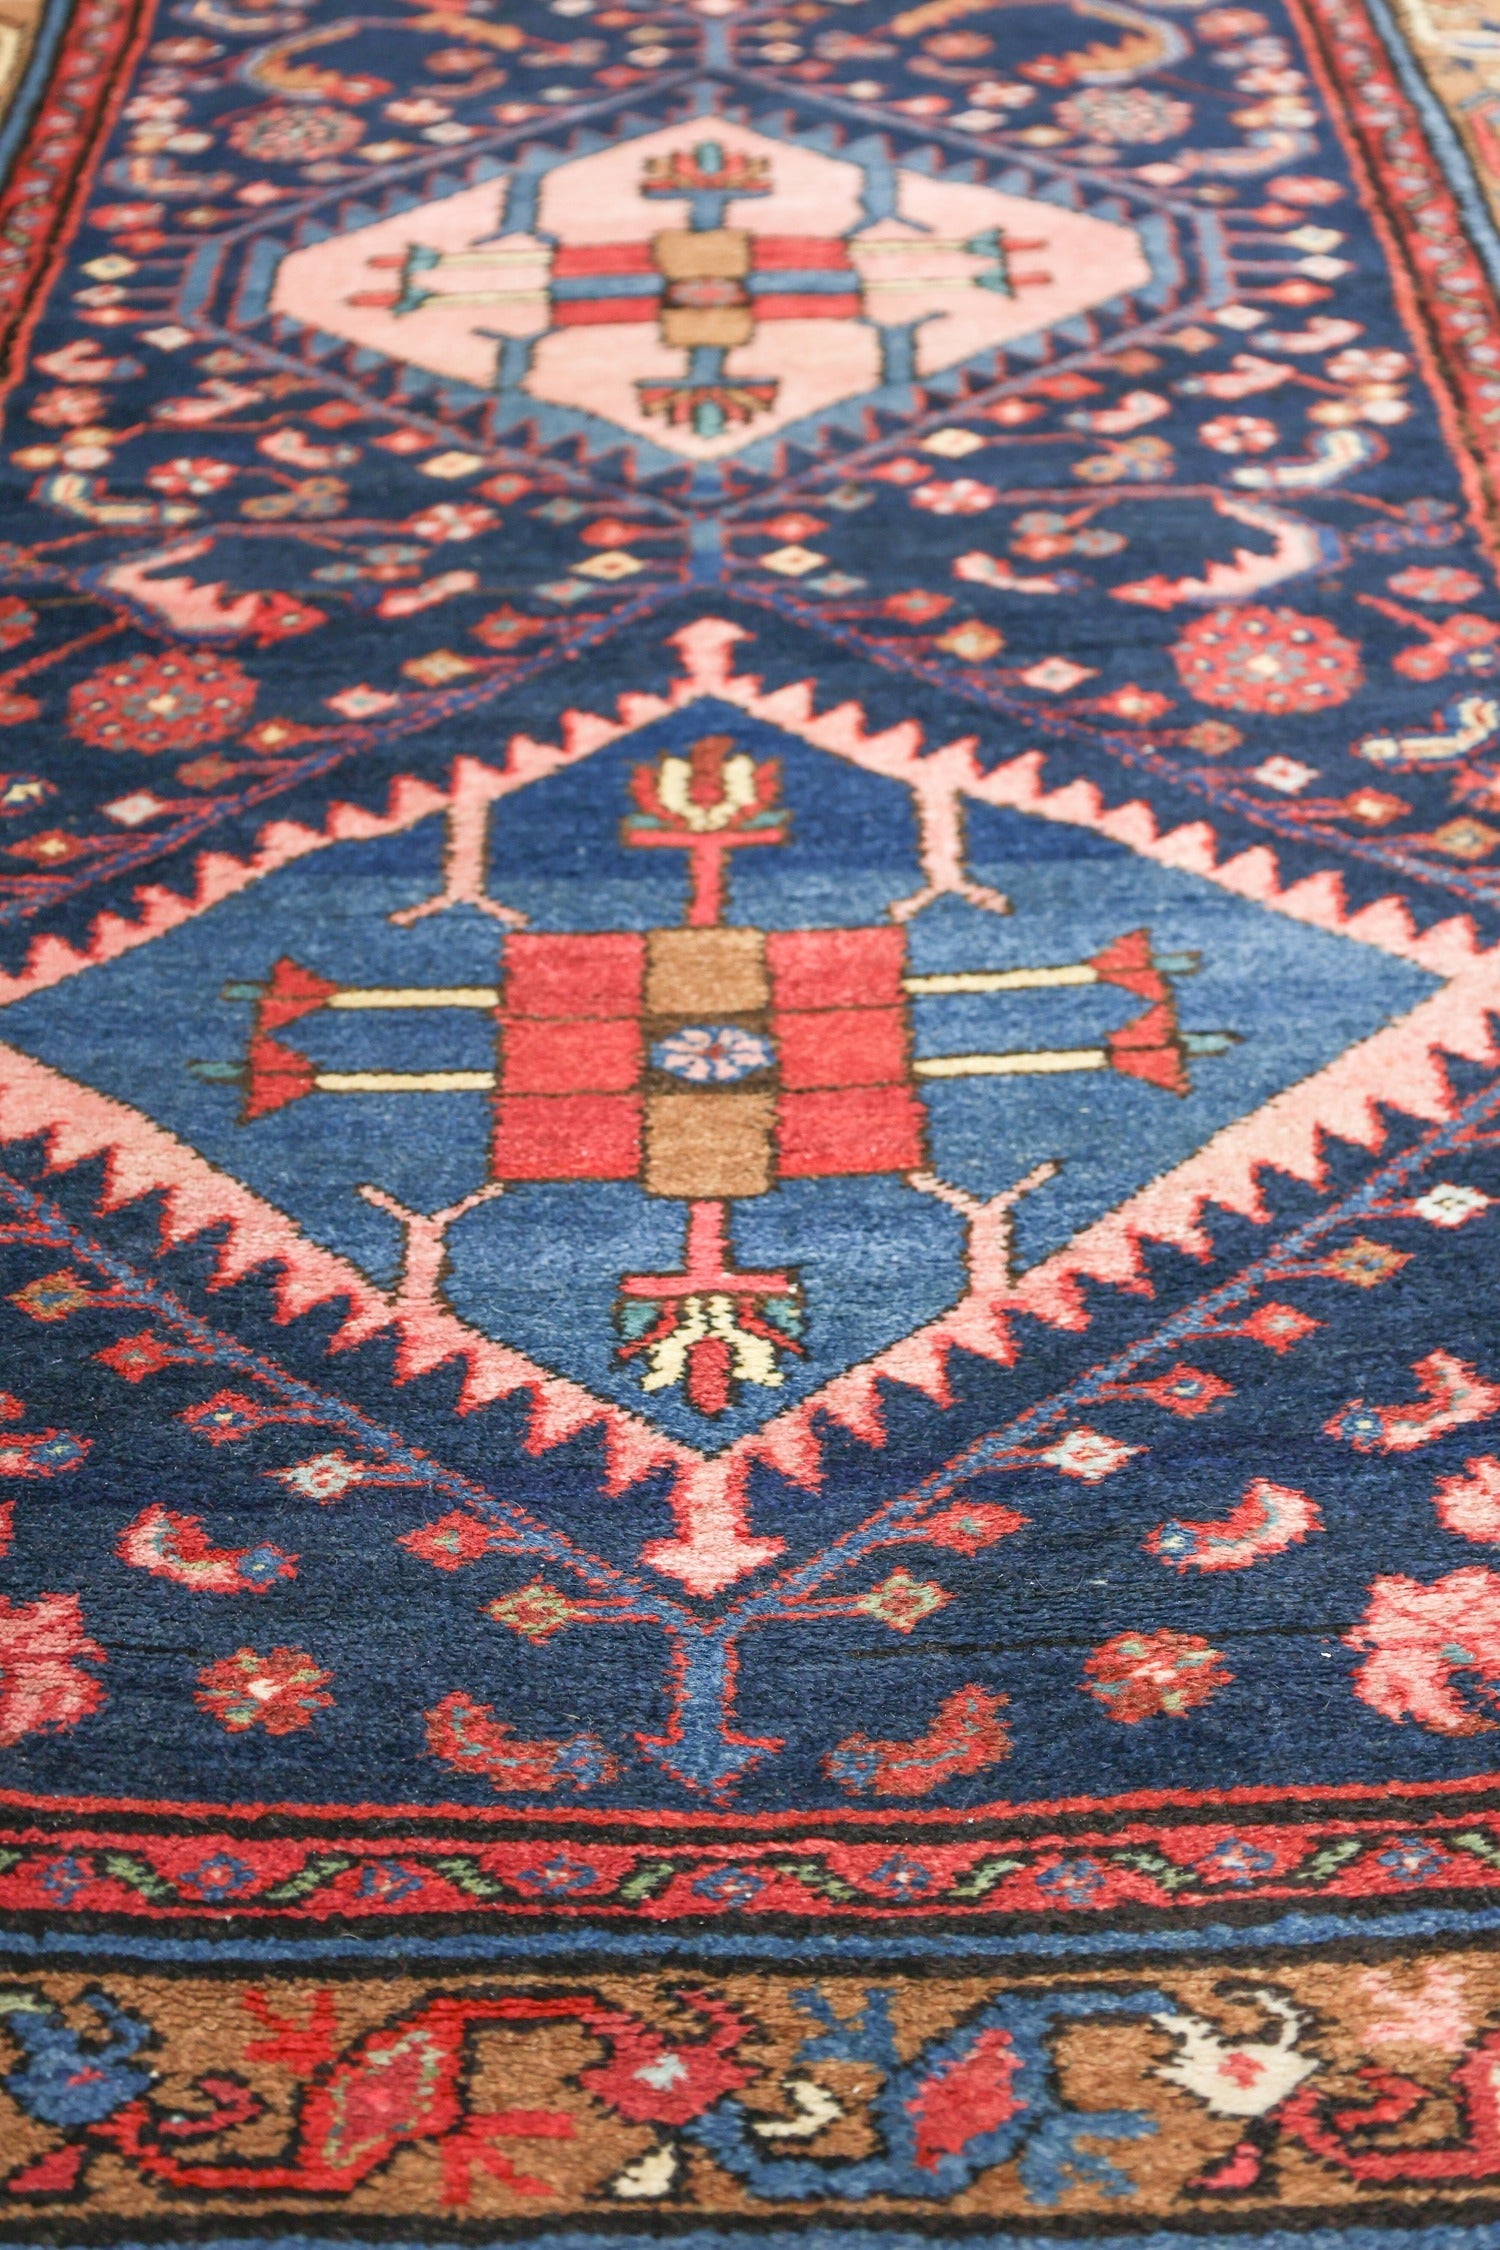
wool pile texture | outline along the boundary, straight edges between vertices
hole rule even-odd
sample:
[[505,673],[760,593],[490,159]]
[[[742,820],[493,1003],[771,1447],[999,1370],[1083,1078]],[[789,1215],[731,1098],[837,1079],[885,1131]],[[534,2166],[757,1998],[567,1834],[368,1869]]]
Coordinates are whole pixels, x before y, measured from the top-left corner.
[[1496,32],[1457,0],[913,0],[0,0],[0,1933],[0,2244],[71,2246],[738,2245],[1490,2250],[1500,2245],[1500,118]]

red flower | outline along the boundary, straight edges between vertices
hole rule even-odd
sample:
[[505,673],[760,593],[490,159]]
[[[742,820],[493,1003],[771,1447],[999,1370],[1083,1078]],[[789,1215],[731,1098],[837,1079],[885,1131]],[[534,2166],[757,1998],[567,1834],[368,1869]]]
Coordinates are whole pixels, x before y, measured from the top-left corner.
[[76,685],[70,693],[68,711],[71,729],[89,744],[111,751],[134,751],[146,755],[192,749],[232,734],[248,718],[258,686],[233,660],[205,652],[183,650],[159,655],[139,655],[98,671]]
[[504,1536],[463,1510],[454,1510],[399,1537],[397,1544],[437,1568],[447,1571],[455,1571],[475,1561],[493,1546],[502,1542]]
[[542,622],[506,605],[477,622],[472,629],[476,638],[489,648],[507,650],[547,629]]
[[1284,715],[1318,711],[1344,702],[1362,685],[1360,650],[1326,620],[1289,610],[1251,607],[1215,609],[1189,626],[1170,652],[1185,686],[1200,700],[1217,706]]
[[1163,1630],[1152,1633],[1123,1633],[1096,1648],[1085,1664],[1088,1689],[1112,1719],[1132,1725],[1161,1714],[1179,1716],[1210,1699],[1217,1688],[1229,1683],[1233,1676],[1223,1665],[1221,1654],[1200,1637]]
[[912,589],[888,596],[881,605],[883,613],[911,624],[923,624],[943,615],[953,606],[952,597],[924,589]]
[[37,620],[35,612],[16,596],[0,597],[0,648],[7,649],[25,640],[35,628]]
[[315,1710],[332,1705],[334,1698],[324,1691],[333,1673],[318,1666],[307,1652],[279,1646],[264,1658],[244,1646],[228,1657],[209,1665],[200,1673],[195,1702],[232,1733],[248,1733],[258,1726],[276,1737],[309,1727]]
[[283,164],[301,163],[341,156],[362,138],[365,128],[360,118],[326,107],[291,108],[272,105],[244,116],[230,128],[230,141],[241,153],[264,162]]
[[7,1598],[0,1596],[0,1746],[11,1747],[28,1733],[68,1730],[100,1706],[104,1693],[95,1679],[79,1668],[80,1662],[105,1663],[107,1652],[86,1635],[78,1596],[46,1593],[32,1603],[13,1606]]

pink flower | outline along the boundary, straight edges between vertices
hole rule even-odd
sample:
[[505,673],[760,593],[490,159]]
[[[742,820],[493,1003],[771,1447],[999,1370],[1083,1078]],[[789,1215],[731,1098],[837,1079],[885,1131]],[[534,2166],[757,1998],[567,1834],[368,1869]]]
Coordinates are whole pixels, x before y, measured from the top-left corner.
[[[1318,176],[1282,175],[1269,181],[1269,193],[1279,200],[1307,206],[1326,205],[1340,200],[1346,191],[1335,182]],[[1206,19],[1199,19],[1200,32]]]
[[433,543],[458,542],[476,537],[499,520],[494,509],[475,503],[439,502],[428,507],[408,521],[408,528],[419,537]]
[[1198,19],[1196,27],[1201,38],[1207,43],[1219,44],[1234,40],[1253,37],[1267,28],[1267,19],[1258,12],[1247,8],[1227,6],[1210,10]]
[[1471,572],[1451,566],[1417,566],[1403,569],[1389,581],[1389,590],[1401,598],[1436,604],[1460,603],[1477,597],[1484,591],[1480,579]]
[[146,472],[145,481],[153,490],[173,496],[208,496],[224,488],[239,473],[234,466],[224,461],[206,457],[180,457],[153,467]]
[[1328,373],[1339,382],[1361,385],[1372,383],[1386,384],[1401,380],[1411,372],[1411,363],[1407,355],[1397,350],[1359,347],[1342,351],[1328,362]]
[[106,408],[105,394],[96,388],[81,386],[60,386],[39,395],[30,410],[33,419],[53,427],[81,427],[94,423]]
[[1355,1693],[1376,1712],[1398,1724],[1410,1720],[1429,1732],[1460,1737],[1493,1730],[1496,1683],[1500,1680],[1500,1575],[1477,1565],[1456,1569],[1428,1584],[1397,1574],[1376,1576],[1369,1588],[1369,1604],[1361,1622],[1345,1637],[1345,1645],[1366,1654],[1354,1677]]
[[85,1634],[79,1598],[75,1595],[45,1594],[32,1603],[16,1605],[0,1596],[0,1746],[11,1747],[29,1733],[68,1730],[100,1706],[104,1694],[97,1681],[79,1667],[82,1662],[105,1663],[107,1652]]
[[941,516],[979,513],[995,505],[1000,496],[996,489],[975,478],[961,477],[949,482],[929,482],[918,487],[910,494],[914,505]]
[[1202,442],[1219,452],[1232,455],[1267,452],[1277,443],[1278,433],[1274,423],[1259,417],[1244,415],[1226,415],[1215,418],[1203,425],[1198,434]]

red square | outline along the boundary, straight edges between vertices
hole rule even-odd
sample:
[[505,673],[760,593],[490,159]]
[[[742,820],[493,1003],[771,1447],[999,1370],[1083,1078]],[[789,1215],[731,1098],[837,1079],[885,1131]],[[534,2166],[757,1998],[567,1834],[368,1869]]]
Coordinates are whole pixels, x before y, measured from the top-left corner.
[[767,952],[775,1009],[789,1010],[901,1006],[903,999],[902,977],[905,963],[905,936],[898,926],[871,928],[778,932],[767,935]]
[[778,1099],[777,1171],[784,1178],[904,1172],[923,1168],[925,1114],[919,1097],[907,1086],[883,1086],[862,1090],[786,1093]]
[[503,1096],[497,1103],[493,1174],[502,1181],[631,1179],[639,1174],[641,1138],[641,1102],[632,1095],[576,1094],[557,1096]]
[[616,1093],[631,1091],[640,1081],[643,1042],[638,1024],[629,1020],[566,1021],[513,1018],[501,1020],[501,1086],[504,1094],[545,1095],[584,1092]]
[[790,1090],[867,1086],[904,1082],[907,1076],[907,1029],[904,1009],[821,1009],[773,1017],[771,1028],[776,1039],[781,1083]]
[[534,1017],[602,1019],[638,1015],[643,988],[646,948],[644,935],[633,931],[580,935],[510,935],[505,942],[504,1013]]

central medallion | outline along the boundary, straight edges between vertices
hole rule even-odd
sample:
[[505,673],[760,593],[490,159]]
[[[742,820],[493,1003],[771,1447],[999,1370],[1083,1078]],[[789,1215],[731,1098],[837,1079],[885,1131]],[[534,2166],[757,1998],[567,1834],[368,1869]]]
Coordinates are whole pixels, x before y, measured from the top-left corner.
[[270,297],[271,313],[535,414],[540,409],[629,432],[672,457],[711,462],[868,394],[874,400],[1147,288],[1153,275],[1137,228],[1069,205],[893,163],[884,145],[851,147],[836,155],[713,114],[577,155],[533,149],[504,174],[293,249],[280,260]]
[[[675,1269],[621,1274],[614,1312],[618,1366],[634,1368],[645,1393],[678,1388],[692,1413],[714,1420],[735,1404],[743,1386],[781,1390],[788,1360],[805,1357],[806,1293],[796,1264],[761,1271],[735,1262],[732,1207],[767,1197],[782,1183],[889,1176],[933,1193],[924,1082],[1116,1073],[1176,1096],[1190,1091],[1189,1058],[1224,1054],[1236,1035],[1180,1026],[1173,979],[1197,971],[1197,954],[1155,952],[1147,929],[1129,931],[1086,958],[1054,964],[912,973],[904,925],[766,929],[727,921],[728,867],[738,853],[786,846],[791,828],[778,759],[755,760],[727,734],[709,733],[632,771],[620,841],[627,852],[668,849],[682,856],[687,892],[680,926],[562,933],[513,930],[504,941],[502,978],[492,986],[340,986],[283,955],[263,983],[230,983],[223,997],[255,1009],[243,1062],[199,1061],[192,1068],[209,1083],[239,1082],[246,1128],[315,1094],[376,1096],[473,1091],[493,1096],[490,1190],[548,1183],[631,1182],[649,1198],[684,1206],[683,1256]],[[326,1011],[400,1017],[415,1009],[486,1014],[497,1026],[494,1067],[328,1070],[284,1039],[288,1026]],[[1091,1042],[1008,1045],[918,1054],[912,1007],[1100,986],[1130,995],[1136,1011]]]

